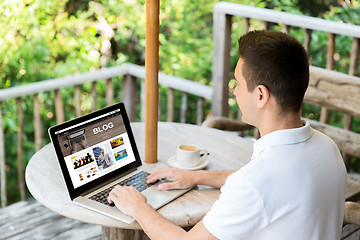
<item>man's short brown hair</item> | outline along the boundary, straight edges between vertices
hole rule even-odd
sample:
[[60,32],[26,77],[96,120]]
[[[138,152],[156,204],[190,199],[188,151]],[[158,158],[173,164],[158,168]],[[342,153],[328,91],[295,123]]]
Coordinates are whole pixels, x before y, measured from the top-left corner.
[[309,82],[309,67],[307,55],[302,45],[293,37],[285,33],[273,31],[251,31],[244,35],[239,40],[239,52],[240,58],[244,60],[242,72],[247,83],[248,91],[252,92],[257,85],[263,85],[267,87],[269,91],[275,98],[283,111],[298,112],[301,108],[303,98]]

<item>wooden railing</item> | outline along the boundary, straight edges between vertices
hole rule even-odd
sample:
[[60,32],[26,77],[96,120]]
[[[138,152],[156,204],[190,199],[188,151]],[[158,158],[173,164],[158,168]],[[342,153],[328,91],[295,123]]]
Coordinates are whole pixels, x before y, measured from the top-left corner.
[[[26,192],[24,178],[23,156],[22,156],[24,141],[23,142],[24,128],[24,112],[22,104],[22,98],[26,96],[33,96],[33,121],[35,145],[35,151],[39,150],[43,146],[42,125],[40,109],[39,93],[55,91],[55,113],[57,123],[65,122],[64,105],[61,94],[61,89],[74,86],[74,95],[76,116],[82,115],[81,104],[81,85],[91,82],[91,97],[92,101],[91,110],[97,110],[97,105],[96,100],[98,95],[97,88],[97,82],[101,80],[106,80],[106,101],[107,105],[111,105],[114,100],[113,78],[119,76],[123,76],[122,89],[122,100],[126,106],[130,121],[135,121],[137,113],[136,105],[138,100],[137,91],[137,78],[142,80],[141,89],[141,113],[143,113],[144,103],[145,84],[143,84],[145,77],[145,68],[132,64],[124,64],[119,66],[102,69],[94,72],[85,73],[68,77],[58,78],[0,90],[0,151],[1,197],[1,207],[8,205],[8,196],[6,172],[5,151],[5,146],[12,143],[5,143],[2,115],[1,103],[5,104],[10,99],[16,99],[18,115],[17,160],[17,168],[19,187],[21,200],[25,200],[26,196]],[[211,87],[188,80],[161,73],[159,73],[159,84],[166,87],[168,92],[167,101],[167,121],[174,121],[174,91],[178,91],[182,92],[182,100],[180,118],[180,122],[185,122],[188,109],[187,103],[189,94],[197,96],[197,124],[201,123],[203,119],[203,103],[204,99],[211,99],[213,91]]]
[[[335,39],[337,35],[341,35],[348,36],[353,38],[351,49],[349,53],[350,57],[350,61],[348,75],[357,75],[359,66],[360,38],[360,26],[342,23],[311,17],[298,15],[266,9],[251,7],[233,3],[222,2],[214,4],[214,23],[213,30],[214,46],[212,79],[214,88],[214,95],[212,105],[212,114],[215,116],[228,116],[228,87],[230,67],[231,36],[232,28],[232,20],[233,16],[242,17],[244,34],[251,28],[251,19],[263,21],[263,29],[269,30],[271,23],[282,27],[283,31],[289,33],[292,27],[297,27],[304,30],[304,46],[310,58],[310,46],[313,31],[328,32],[328,40],[326,64],[326,69],[334,70]],[[329,108],[322,108],[320,122],[327,123],[329,116]],[[351,129],[351,115],[347,114],[345,118],[345,129]],[[311,71],[316,73],[317,69],[312,67]],[[318,48],[327,46],[316,46]]]

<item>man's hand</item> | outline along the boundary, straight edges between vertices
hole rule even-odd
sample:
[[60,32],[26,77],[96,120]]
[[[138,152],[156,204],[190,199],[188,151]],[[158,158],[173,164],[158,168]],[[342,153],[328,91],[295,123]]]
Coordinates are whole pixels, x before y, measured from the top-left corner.
[[108,201],[111,205],[111,203],[115,203],[119,210],[126,214],[130,216],[135,217],[136,213],[136,211],[140,209],[144,206],[148,206],[146,197],[142,194],[135,188],[134,187],[122,186],[116,185],[109,194],[108,199]]
[[169,178],[173,180],[173,182],[169,182],[160,184],[158,187],[159,190],[181,189],[190,188],[197,184],[194,181],[194,177],[196,176],[196,172],[183,170],[175,168],[167,168],[165,169],[161,169],[151,174],[146,178],[148,178],[147,183],[151,183],[155,182],[159,179],[165,178]]

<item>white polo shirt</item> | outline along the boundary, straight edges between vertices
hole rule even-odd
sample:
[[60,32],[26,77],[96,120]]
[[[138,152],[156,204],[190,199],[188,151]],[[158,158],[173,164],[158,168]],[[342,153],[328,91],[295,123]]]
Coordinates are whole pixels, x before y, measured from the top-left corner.
[[287,240],[291,239],[322,240],[340,240],[344,210],[346,183],[346,171],[342,158],[336,145],[329,137],[311,128],[307,121],[305,126],[300,128],[275,131],[266,135],[254,142],[252,159],[247,165],[229,176],[221,190],[221,195],[203,221],[205,226],[211,234],[220,239],[246,239]]

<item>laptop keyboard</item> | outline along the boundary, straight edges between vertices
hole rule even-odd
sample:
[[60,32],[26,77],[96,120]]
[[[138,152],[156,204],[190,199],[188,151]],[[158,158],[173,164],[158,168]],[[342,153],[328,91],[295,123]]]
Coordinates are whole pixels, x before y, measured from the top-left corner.
[[90,197],[89,199],[94,200],[103,204],[108,205],[114,206],[114,204],[109,204],[107,199],[110,192],[116,185],[125,186],[132,186],[134,187],[140,192],[144,190],[153,184],[146,184],[147,178],[150,174],[146,172],[142,171],[134,175],[104,190]]

